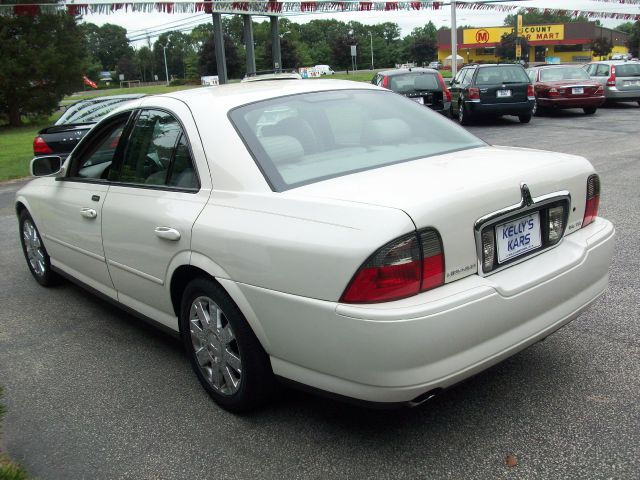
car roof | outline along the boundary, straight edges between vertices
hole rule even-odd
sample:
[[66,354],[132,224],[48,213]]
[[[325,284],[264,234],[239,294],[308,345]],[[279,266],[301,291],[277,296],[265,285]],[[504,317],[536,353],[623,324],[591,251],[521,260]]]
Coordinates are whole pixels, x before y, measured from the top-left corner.
[[632,60],[600,60],[602,61],[598,61],[590,62],[591,63],[596,63],[601,64],[616,65],[632,63],[639,63]]
[[308,80],[284,81],[278,80],[238,83],[196,88],[192,89],[177,91],[155,96],[148,98],[169,97],[177,99],[188,105],[198,108],[203,105],[215,105],[227,110],[243,105],[269,99],[291,95],[316,92],[338,90],[359,89],[389,91],[368,83],[344,80],[322,79]]
[[412,68],[397,69],[393,69],[377,72],[381,75],[391,76],[410,73],[416,72],[421,73],[438,73],[438,70],[421,67],[414,67]]

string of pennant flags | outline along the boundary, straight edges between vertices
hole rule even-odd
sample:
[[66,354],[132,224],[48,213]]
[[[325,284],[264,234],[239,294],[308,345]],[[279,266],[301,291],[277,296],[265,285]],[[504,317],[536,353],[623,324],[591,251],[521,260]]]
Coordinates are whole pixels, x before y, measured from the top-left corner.
[[[322,0],[309,1],[275,0],[222,1],[218,0],[176,1],[161,1],[131,0],[124,2],[89,1],[81,3],[43,3],[21,4],[0,4],[0,15],[23,15],[34,16],[47,13],[66,13],[70,15],[107,14],[123,11],[127,12],[196,13],[239,13],[271,15],[282,15],[298,13],[330,13],[349,12],[438,10],[444,6],[450,5],[450,2],[428,1],[398,1],[376,0],[365,1],[355,0],[332,1]],[[543,8],[523,7],[528,12],[535,12],[547,15],[556,14],[574,17],[582,16],[595,19],[640,20],[640,12],[630,13]],[[520,10],[521,6],[475,2],[456,2],[457,9],[478,10],[490,10],[506,13]],[[594,0],[601,2],[640,5],[640,0]]]

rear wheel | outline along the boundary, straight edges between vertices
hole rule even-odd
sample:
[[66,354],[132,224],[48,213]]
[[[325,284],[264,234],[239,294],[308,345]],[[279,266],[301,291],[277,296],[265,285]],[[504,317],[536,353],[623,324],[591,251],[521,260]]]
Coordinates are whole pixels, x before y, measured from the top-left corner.
[[58,284],[62,278],[51,270],[50,258],[45,248],[37,228],[31,216],[27,210],[23,210],[19,216],[20,238],[23,251],[29,269],[34,278],[40,285],[48,287]]
[[532,115],[530,114],[525,114],[521,115],[518,115],[519,121],[522,123],[528,123],[531,121]]
[[238,307],[220,285],[208,278],[196,278],[188,284],[182,299],[180,319],[182,339],[193,368],[202,385],[217,404],[232,412],[243,412],[259,407],[269,399],[273,391],[274,380],[269,358]]
[[589,107],[584,107],[583,110],[585,114],[590,115],[591,115],[597,112],[597,107],[591,106]]
[[465,109],[464,103],[460,102],[459,106],[458,115],[458,119],[460,124],[463,125],[469,125],[471,120],[471,116],[469,112]]
[[538,114],[538,105],[537,101],[535,101],[533,106],[531,114],[534,116]]

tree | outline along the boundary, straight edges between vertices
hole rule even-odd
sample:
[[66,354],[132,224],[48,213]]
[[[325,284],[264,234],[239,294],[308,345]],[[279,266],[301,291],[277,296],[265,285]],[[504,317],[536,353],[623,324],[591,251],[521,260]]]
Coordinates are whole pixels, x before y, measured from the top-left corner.
[[333,39],[329,45],[331,50],[331,63],[334,69],[351,69],[351,46],[357,44],[351,35],[345,34],[346,35],[341,35]]
[[80,26],[85,35],[90,56],[94,58],[102,65],[105,70],[115,70],[117,63],[124,55],[133,56],[133,50],[130,46],[126,34],[127,32],[125,28],[111,24],[105,24],[99,27],[91,23],[85,23]]
[[614,27],[614,30],[620,31],[626,33],[630,35],[633,33],[634,25],[636,25],[632,22],[625,22]]
[[588,22],[591,20],[587,17],[582,15],[576,17],[554,13],[535,10],[529,11],[524,8],[520,8],[516,14],[511,14],[506,16],[504,22],[505,26],[516,26],[517,15],[522,15],[524,25],[556,24],[565,23]]
[[146,81],[153,76],[153,54],[150,48],[145,45],[136,51],[135,56],[135,62],[140,72],[141,72],[142,80]]
[[[238,78],[242,76],[244,67],[242,59],[238,54],[236,46],[228,35],[224,35],[224,43],[227,73],[230,78]],[[202,75],[216,75],[218,74],[213,36],[210,36],[204,43],[201,48],[199,62],[200,70]]]
[[629,49],[631,54],[635,57],[640,57],[640,21],[636,21],[634,25],[630,35],[627,41],[627,46]]
[[[288,38],[290,36],[288,35],[280,39],[281,59],[281,68],[286,69],[298,68],[302,65],[296,44]],[[265,46],[264,57],[264,63],[273,65],[272,52],[272,43],[270,42]]]
[[133,59],[130,55],[123,55],[119,60],[116,66],[116,70],[118,74],[123,74],[125,80],[129,80],[136,79],[139,75],[139,70],[136,65]]
[[82,87],[82,77],[86,64],[87,54],[85,40],[74,17],[67,15],[43,14],[35,17],[27,16],[18,16],[14,17],[0,16],[0,112],[6,113],[12,126],[21,125],[21,115],[51,114],[58,106],[59,101],[66,95]]
[[406,53],[410,56],[411,60],[419,64],[429,62],[437,58],[437,43],[436,39],[437,31],[436,27],[431,21],[422,27],[418,27],[414,28],[409,36],[405,37],[404,42],[407,48]]
[[[516,60],[516,45],[517,41],[515,32],[511,33],[505,34],[501,37],[501,42],[496,47],[495,53],[499,58],[507,60]],[[529,51],[529,42],[524,38],[520,38],[520,43],[524,59],[528,56],[525,53]]]
[[610,54],[613,49],[613,45],[611,41],[604,37],[600,37],[594,39],[591,43],[591,47],[594,56],[601,57],[606,57]]

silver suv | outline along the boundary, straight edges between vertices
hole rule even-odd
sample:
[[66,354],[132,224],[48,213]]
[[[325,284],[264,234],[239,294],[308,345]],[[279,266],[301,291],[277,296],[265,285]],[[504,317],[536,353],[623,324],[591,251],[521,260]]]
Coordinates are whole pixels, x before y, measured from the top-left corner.
[[611,61],[604,61],[592,62],[584,67],[591,77],[603,85],[605,93],[606,100],[629,101],[637,101],[640,106],[640,62],[613,60]]

